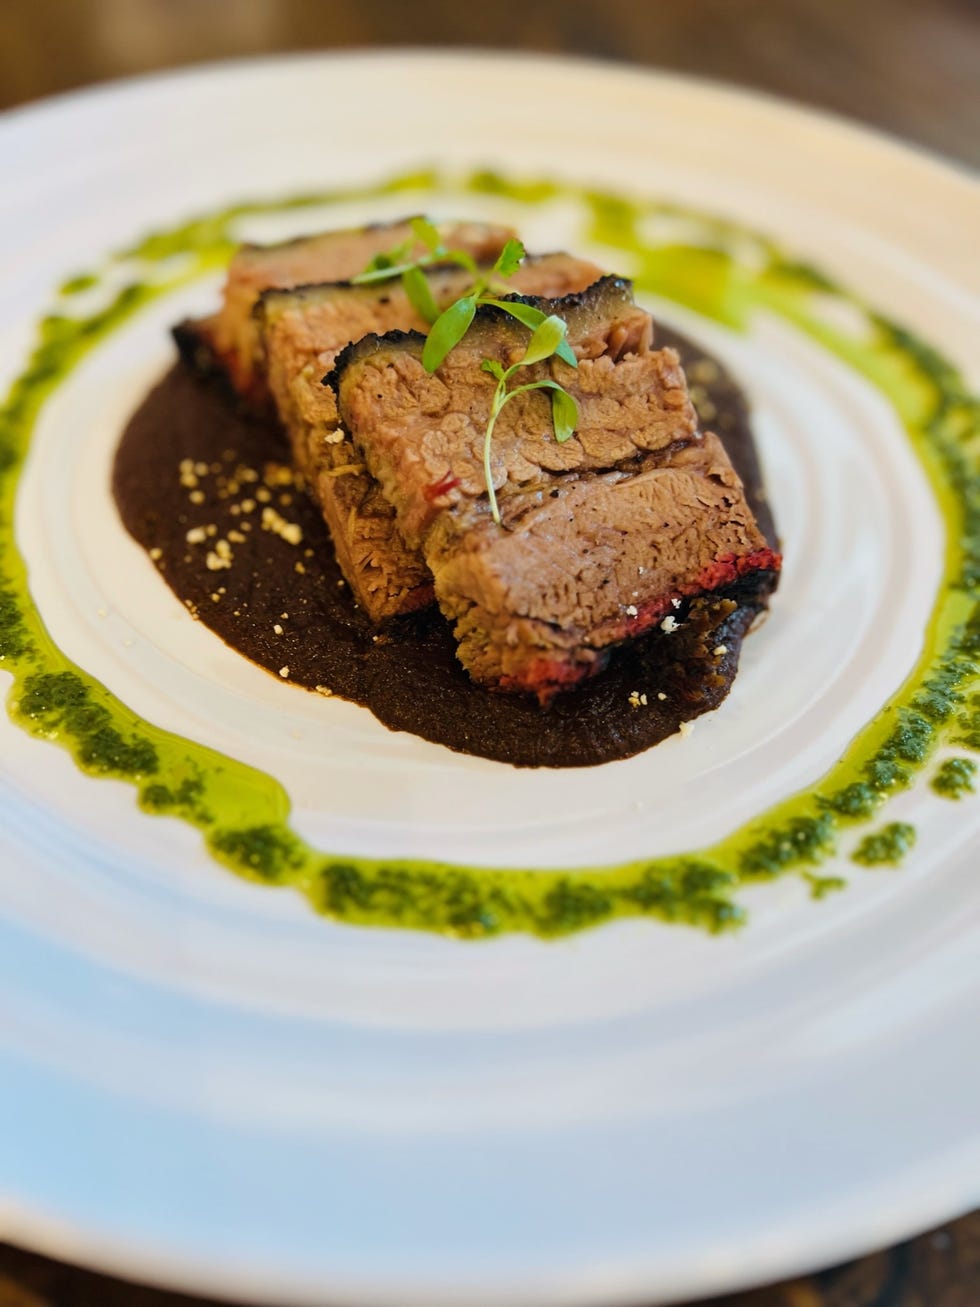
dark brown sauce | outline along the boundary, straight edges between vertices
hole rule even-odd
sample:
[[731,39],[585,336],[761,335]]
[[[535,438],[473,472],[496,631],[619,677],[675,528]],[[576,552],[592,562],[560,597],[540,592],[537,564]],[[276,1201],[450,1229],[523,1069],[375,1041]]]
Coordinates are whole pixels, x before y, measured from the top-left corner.
[[[678,609],[679,628],[668,636],[658,631],[618,651],[607,670],[585,686],[561,696],[544,712],[532,698],[489,693],[473,685],[457,661],[451,631],[437,610],[408,619],[379,634],[355,606],[335,562],[328,532],[316,507],[303,494],[271,477],[245,482],[237,473],[288,462],[286,443],[276,427],[243,415],[218,383],[202,381],[178,363],[151,392],[129,422],[115,457],[113,491],[124,525],[154,559],[160,573],[189,610],[235,650],[294,685],[326,691],[365,706],[390,729],[407,731],[455,750],[521,766],[582,767],[633,756],[675,733],[681,724],[717,707],[727,695],[736,672],[742,639],[767,598],[765,577],[740,591]],[[766,537],[776,543],[743,397],[737,385],[720,370],[693,387],[706,422],[724,440]],[[693,379],[704,375],[704,351],[662,328],[657,340],[678,347]],[[264,506],[303,530],[299,546],[261,525]],[[207,559],[218,540],[233,540],[231,566],[208,568]],[[243,513],[241,504],[258,493],[270,499]],[[212,527],[214,534],[189,544],[187,532]],[[209,467],[205,473],[179,472],[184,460]],[[728,649],[720,658],[712,652],[719,644]]]

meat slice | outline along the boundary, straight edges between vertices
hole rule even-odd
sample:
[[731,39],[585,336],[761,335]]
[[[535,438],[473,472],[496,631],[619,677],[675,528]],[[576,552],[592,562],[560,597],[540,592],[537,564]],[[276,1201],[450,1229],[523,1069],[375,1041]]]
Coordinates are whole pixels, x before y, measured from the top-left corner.
[[575,397],[580,412],[577,432],[562,446],[553,437],[548,396],[536,391],[509,401],[496,423],[491,460],[503,525],[493,523],[484,480],[483,443],[495,382],[479,365],[487,357],[507,365],[523,354],[529,334],[498,310],[482,309],[466,338],[431,377],[420,365],[423,338],[412,334],[367,338],[342,352],[335,371],[341,417],[356,447],[393,507],[407,544],[419,546],[432,572],[439,606],[455,626],[459,658],[475,681],[498,689],[533,692],[542,700],[600,670],[614,645],[663,624],[666,634],[682,616],[684,600],[756,576],[770,577],[780,563],[760,532],[729,460],[716,436],[700,434],[676,352],[651,348],[650,319],[632,304],[629,283],[607,277],[582,294],[536,305],[566,318],[579,369],[552,358],[525,370],[519,380],[554,378]]
[[[294,460],[321,509],[332,534],[339,563],[358,603],[376,623],[427,605],[433,601],[432,577],[419,550],[407,547],[396,526],[394,512],[341,428],[334,393],[322,380],[341,348],[365,335],[397,329],[427,330],[398,280],[364,286],[342,283],[263,292],[255,308],[270,391],[292,446]],[[587,286],[602,274],[593,263],[561,253],[529,257],[508,281],[510,288],[533,294],[558,295]],[[430,269],[428,280],[438,307],[448,306],[472,284],[472,274],[455,266]]]
[[[225,374],[236,392],[253,407],[261,408],[268,400],[259,350],[258,329],[251,312],[260,294],[270,288],[346,280],[360,273],[374,256],[413,238],[410,219],[352,229],[332,231],[270,245],[243,244],[234,255],[229,266],[220,311],[206,318],[186,321],[177,326],[173,333],[183,356],[198,370]],[[448,225],[440,229],[447,247],[466,250],[478,261],[493,261],[514,231],[499,225],[465,222]],[[425,251],[420,241],[413,247],[416,257]]]

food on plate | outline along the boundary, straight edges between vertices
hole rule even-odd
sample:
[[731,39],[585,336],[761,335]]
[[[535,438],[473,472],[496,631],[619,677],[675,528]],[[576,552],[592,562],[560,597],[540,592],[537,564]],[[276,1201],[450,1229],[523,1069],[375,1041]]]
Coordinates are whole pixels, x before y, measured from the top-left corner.
[[[366,704],[385,723],[468,752],[525,765],[586,765],[638,753],[720,703],[734,679],[742,637],[767,603],[781,567],[742,395],[716,359],[653,320],[634,300],[630,283],[568,253],[527,256],[517,238],[501,225],[410,220],[260,248],[246,246],[232,261],[221,311],[175,329],[183,361],[134,414],[117,455],[113,486],[124,521],[195,616],[280,678]],[[684,366],[699,378],[689,391]]]
[[485,361],[506,365],[523,352],[528,329],[497,307],[481,308],[466,335],[433,374],[422,365],[423,335],[368,336],[343,351],[333,376],[344,426],[394,511],[404,540],[425,554],[442,612],[455,624],[460,660],[475,681],[497,689],[533,692],[545,703],[557,692],[602,669],[612,648],[673,617],[680,600],[715,590],[749,574],[778,569],[778,559],[763,537],[718,437],[701,434],[676,351],[652,348],[652,323],[622,279],[605,277],[583,292],[555,300],[525,300],[564,322],[578,365],[554,357],[534,363],[525,381],[556,380],[577,403],[576,431],[560,444],[549,429],[548,391],[529,389],[503,410],[493,432],[493,476],[502,522],[492,520],[484,477],[483,448],[494,386]]
[[[373,257],[393,247],[404,246],[409,257],[417,257],[425,248],[413,230],[411,218],[395,222],[373,224],[358,228],[330,231],[270,245],[244,244],[237,250],[229,266],[220,310],[207,318],[185,321],[174,328],[178,346],[198,369],[225,372],[237,393],[259,407],[266,398],[258,323],[252,313],[260,293],[272,287],[282,288],[346,280],[360,272]],[[513,232],[499,225],[476,223],[454,223],[443,228],[444,241],[480,261],[494,260]]]
[[[419,549],[408,546],[395,526],[394,509],[363,465],[340,422],[334,389],[323,381],[343,346],[364,336],[396,330],[426,331],[429,327],[399,281],[363,285],[336,283],[262,292],[254,309],[268,386],[291,445],[294,463],[325,517],[342,571],[357,601],[373,620],[380,621],[424,607],[433,601],[432,576]],[[601,274],[596,265],[565,253],[528,258],[508,278],[501,278],[502,288],[533,295],[557,296],[588,286]],[[444,310],[465,292],[474,274],[456,265],[436,265],[427,270],[428,285],[436,307]]]

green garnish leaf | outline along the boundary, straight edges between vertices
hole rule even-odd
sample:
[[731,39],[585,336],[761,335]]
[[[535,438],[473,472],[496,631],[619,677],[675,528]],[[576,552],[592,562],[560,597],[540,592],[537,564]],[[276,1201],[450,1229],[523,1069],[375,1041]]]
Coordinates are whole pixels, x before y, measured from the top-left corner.
[[572,437],[578,423],[578,407],[574,398],[562,388],[556,385],[551,390],[552,417],[555,436],[558,443],[563,444]]
[[[533,330],[540,326],[548,316],[539,309],[521,302],[484,298],[481,303],[493,306],[503,311]],[[578,368],[578,361],[567,339],[563,338],[553,353],[574,368]]]
[[470,295],[458,300],[447,308],[436,320],[426,340],[422,356],[422,363],[426,370],[431,373],[437,369],[451,350],[459,343],[472,323],[476,309],[476,296]]
[[546,315],[541,310],[526,304],[491,298],[483,298],[482,303],[499,309],[533,330],[546,320]]
[[369,268],[351,278],[351,284],[370,284],[393,279],[402,275],[410,268],[415,268],[416,264],[396,263],[392,262]]
[[505,380],[505,373],[502,365],[496,360],[485,358],[480,365],[482,370],[494,376],[497,380],[501,382]]
[[578,369],[578,360],[570,344],[565,337],[555,350],[555,355],[571,367]]
[[493,269],[493,273],[505,278],[513,275],[523,261],[526,255],[526,250],[522,242],[515,238],[511,238],[506,243],[495,263]]
[[440,315],[440,310],[434,298],[428,279],[418,266],[414,266],[405,270],[402,275],[402,281],[407,297],[420,316],[430,324],[434,324]]
[[550,315],[536,327],[521,362],[523,366],[541,361],[554,355],[566,337],[567,325],[558,315]]
[[429,219],[423,216],[418,216],[410,220],[411,229],[417,238],[426,246],[430,253],[434,254],[439,251],[442,244],[441,238],[437,229]]

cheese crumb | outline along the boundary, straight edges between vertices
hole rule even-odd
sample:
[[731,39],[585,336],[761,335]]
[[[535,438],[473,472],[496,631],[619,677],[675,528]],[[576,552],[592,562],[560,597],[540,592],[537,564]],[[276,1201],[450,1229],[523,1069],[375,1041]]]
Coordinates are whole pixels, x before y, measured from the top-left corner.
[[660,691],[657,695],[658,700],[665,701],[668,697],[665,692]]
[[666,633],[671,633],[678,628],[679,624],[673,616],[667,615],[660,624],[661,629]]
[[270,506],[265,506],[262,511],[261,524],[264,529],[272,532],[290,544],[296,546],[302,542],[302,530],[297,523],[288,522],[278,511]]
[[159,547],[154,547],[149,550],[149,557],[154,561],[158,561],[162,556],[163,550]]
[[292,469],[289,465],[276,463],[266,463],[264,470],[264,480],[267,486],[290,486],[294,484],[294,474]]
[[317,685],[315,688],[315,692],[326,697],[330,697],[333,695],[333,691],[328,687],[321,685]]
[[688,377],[698,383],[708,384],[719,379],[720,371],[714,361],[706,358],[700,358],[687,367]]
[[728,647],[723,644],[719,644],[712,651],[714,657],[720,657],[728,652]]
[[208,570],[215,571],[230,568],[232,564],[230,557],[223,557],[213,550],[208,552],[205,560]]
[[195,489],[191,491],[188,497],[191,503],[198,505],[204,503],[205,497],[203,492]]
[[185,539],[188,543],[193,544],[203,543],[206,538],[205,528],[201,526],[190,528],[186,533]]
[[638,614],[638,610],[636,604],[629,604],[625,610],[627,615],[631,617],[636,617]]
[[280,623],[274,623],[273,630],[276,635],[280,635],[283,634],[283,628]]
[[685,738],[689,736],[693,733],[695,723],[692,721],[681,721],[678,728],[680,735]]
[[289,677],[290,671],[288,665],[279,669],[279,676],[285,679]]

